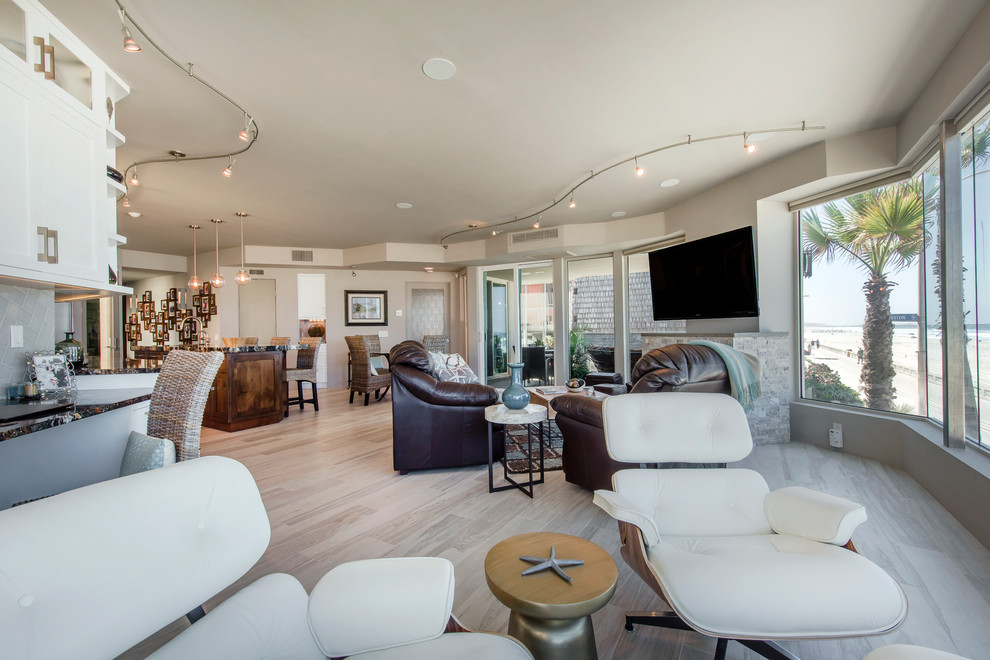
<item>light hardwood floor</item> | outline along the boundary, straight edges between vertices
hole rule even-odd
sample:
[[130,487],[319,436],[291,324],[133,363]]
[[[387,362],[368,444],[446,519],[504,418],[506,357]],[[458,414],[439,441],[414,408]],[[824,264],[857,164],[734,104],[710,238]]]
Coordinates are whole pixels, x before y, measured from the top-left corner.
[[[205,605],[207,610],[256,578],[275,571],[294,574],[309,591],[332,566],[354,559],[397,556],[444,556],[454,563],[456,574],[454,612],[468,628],[506,632],[509,611],[493,597],[485,582],[483,564],[487,551],[501,539],[524,532],[557,531],[588,538],[612,553],[620,570],[615,598],[594,617],[599,656],[602,660],[636,658],[688,659],[712,657],[714,642],[698,634],[642,627],[629,634],[623,628],[623,611],[654,609],[662,602],[626,567],[620,556],[616,523],[591,503],[591,493],[565,482],[561,472],[551,472],[532,500],[516,490],[489,494],[485,467],[425,471],[401,476],[391,468],[391,397],[368,406],[348,405],[346,390],[320,390],[321,411],[293,409],[288,419],[276,425],[234,433],[203,429],[202,454],[230,456],[248,465],[258,483],[272,524],[272,543],[257,565],[236,584]],[[862,658],[870,649],[889,643],[915,643],[957,653],[974,659],[990,657],[990,553],[904,472],[880,464],[801,443],[759,447],[741,464],[761,472],[773,488],[801,484],[866,503],[870,518],[853,536],[859,551],[889,571],[903,586],[911,603],[907,621],[896,633],[881,637],[784,644],[802,658]],[[143,657],[186,627],[183,618],[121,657]],[[737,644],[729,644],[729,658],[757,658]]]

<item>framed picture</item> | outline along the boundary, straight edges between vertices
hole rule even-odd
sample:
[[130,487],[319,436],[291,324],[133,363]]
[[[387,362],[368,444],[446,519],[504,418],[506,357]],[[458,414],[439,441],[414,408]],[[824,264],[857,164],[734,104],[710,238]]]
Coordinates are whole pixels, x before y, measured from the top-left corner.
[[384,326],[388,324],[387,291],[345,291],[345,326]]
[[51,392],[59,390],[71,390],[74,386],[74,378],[65,355],[60,353],[49,353],[36,353],[32,356],[30,365],[33,371],[34,378],[39,384],[39,389],[43,392]]
[[177,301],[177,288],[172,288],[167,291],[166,299],[170,301]]
[[213,315],[217,315],[217,307],[214,305],[210,307],[209,312],[211,316]]
[[168,301],[163,299],[160,303],[161,309],[163,312],[168,310]]
[[209,306],[212,307],[216,307],[216,294],[212,293],[210,294],[209,295]]
[[132,325],[136,325],[138,322],[138,314],[133,312],[130,316],[130,321]]
[[152,294],[150,290],[146,290],[142,295],[142,301],[145,302],[151,302],[152,300]]
[[212,286],[210,282],[208,281],[207,281],[203,283],[202,288],[202,293],[207,296],[211,294],[212,290]]

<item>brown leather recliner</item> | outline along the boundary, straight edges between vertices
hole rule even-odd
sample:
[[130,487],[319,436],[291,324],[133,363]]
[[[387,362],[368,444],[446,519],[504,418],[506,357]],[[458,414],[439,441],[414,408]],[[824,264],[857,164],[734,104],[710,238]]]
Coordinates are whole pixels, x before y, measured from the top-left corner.
[[[393,439],[393,468],[403,474],[413,470],[486,464],[488,460],[487,424],[484,413],[485,407],[498,403],[498,392],[488,385],[437,381],[432,374],[429,355],[420,342],[408,340],[393,347],[390,352],[392,381]],[[504,453],[504,429],[500,425],[495,427],[493,435],[493,460],[501,459]]]
[[[613,460],[608,454],[605,443],[602,418],[602,400],[580,395],[567,394],[552,398],[551,405],[557,413],[555,419],[563,438],[563,467],[566,481],[591,490],[612,488],[611,476],[618,470],[640,466]],[[730,386],[725,364],[715,351],[705,345],[675,344],[651,350],[639,359],[633,369],[632,383],[626,386],[609,386],[611,394],[650,392],[712,392],[730,394]]]

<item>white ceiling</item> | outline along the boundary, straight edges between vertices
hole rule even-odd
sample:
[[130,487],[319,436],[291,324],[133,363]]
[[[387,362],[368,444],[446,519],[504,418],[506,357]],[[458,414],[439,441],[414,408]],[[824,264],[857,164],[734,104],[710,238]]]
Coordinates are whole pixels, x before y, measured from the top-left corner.
[[[128,12],[166,51],[248,109],[261,129],[256,145],[237,159],[232,179],[219,175],[227,159],[140,167],[141,186],[130,193],[139,220],[118,213],[118,231],[129,238],[128,249],[174,254],[191,254],[190,222],[205,225],[214,216],[233,221],[235,210],[247,210],[246,242],[257,245],[345,248],[385,241],[437,243],[443,235],[477,222],[483,225],[514,218],[557,199],[589,173],[636,154],[687,138],[807,124],[827,126],[825,132],[779,133],[748,156],[739,140],[690,145],[644,158],[645,178],[633,177],[632,164],[600,176],[579,191],[575,210],[562,204],[544,216],[544,225],[608,220],[612,211],[625,211],[629,217],[663,210],[718,182],[815,142],[897,123],[986,0],[829,0],[822,2],[775,0],[644,0],[563,2],[544,0],[293,0],[133,0],[124,2]],[[117,127],[128,139],[118,151],[118,168],[177,149],[192,155],[241,149],[234,135],[244,125],[239,111],[189,78],[144,42],[141,54],[124,53],[117,8],[112,0],[43,0],[45,5],[131,85],[131,95],[117,105]],[[433,56],[447,58],[457,65],[456,77],[440,83],[422,74],[422,63]],[[221,248],[237,245],[236,223],[221,227]],[[683,182],[675,188],[658,188],[659,181],[675,176]],[[413,209],[399,210],[396,202],[411,202]],[[484,237],[481,231],[454,240]]]

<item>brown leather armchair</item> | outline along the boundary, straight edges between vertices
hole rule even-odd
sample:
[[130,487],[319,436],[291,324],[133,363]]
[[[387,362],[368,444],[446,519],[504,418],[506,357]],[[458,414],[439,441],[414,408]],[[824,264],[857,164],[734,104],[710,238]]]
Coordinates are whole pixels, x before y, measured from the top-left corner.
[[[551,405],[557,414],[555,419],[563,438],[563,467],[566,481],[591,490],[612,488],[611,478],[615,471],[640,466],[612,460],[606,449],[602,418],[602,401],[585,396],[568,394],[552,398]],[[713,392],[730,394],[730,386],[725,364],[715,351],[706,346],[687,344],[675,344],[651,350],[640,358],[633,369],[632,383],[624,386],[610,385],[607,393],[616,395],[631,392]],[[604,386],[596,384],[596,389],[602,390]]]
[[[488,385],[437,381],[432,375],[429,355],[421,343],[410,340],[394,346],[390,353],[392,379],[393,437],[393,468],[403,474],[413,470],[486,464],[488,460],[487,427],[484,412],[485,408],[498,402],[498,392]],[[493,460],[501,459],[504,454],[504,429],[499,425],[493,431]]]

